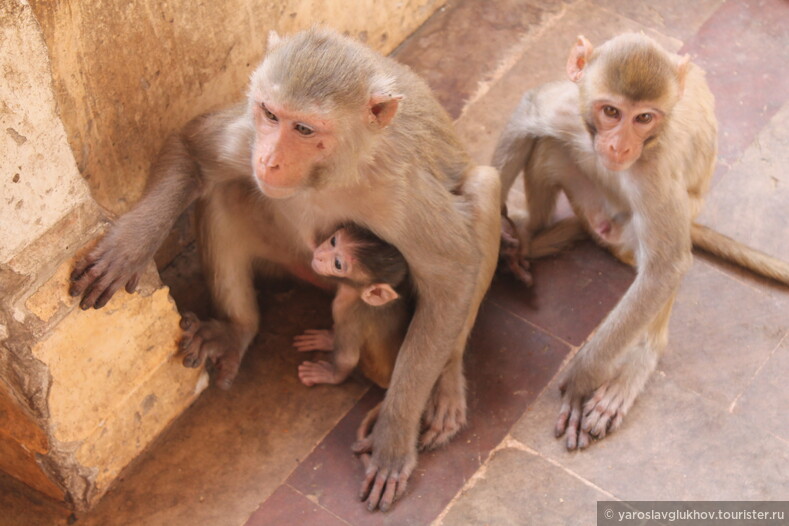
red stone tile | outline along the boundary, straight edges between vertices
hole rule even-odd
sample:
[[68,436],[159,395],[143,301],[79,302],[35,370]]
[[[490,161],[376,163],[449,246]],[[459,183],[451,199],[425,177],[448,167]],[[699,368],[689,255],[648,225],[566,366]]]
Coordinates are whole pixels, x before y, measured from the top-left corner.
[[555,257],[541,259],[531,262],[534,285],[530,288],[525,287],[509,275],[497,275],[489,293],[489,299],[509,311],[544,329],[551,334],[576,346],[580,345],[615,305],[630,285],[635,274],[632,268],[619,262],[607,252],[590,241],[579,244]]
[[348,524],[341,520],[291,488],[283,485],[279,488],[258,509],[245,524],[245,526],[265,526],[302,525],[341,526]]
[[680,52],[690,54],[693,60],[706,70],[709,83],[716,98],[716,111],[719,121],[719,158],[728,163],[738,159],[767,121],[774,115],[787,99],[789,91],[789,77],[782,66],[789,64],[789,3],[783,0],[746,0],[726,3],[708,19],[695,36],[689,40]]
[[356,497],[363,474],[362,465],[350,452],[356,429],[364,414],[381,399],[381,392],[376,389],[367,394],[298,468],[287,481],[290,486],[314,499],[322,506],[352,524],[427,524],[436,517],[487,457],[488,453],[503,439],[510,427],[553,376],[568,351],[568,347],[486,300],[470,340],[466,361],[468,382],[469,424],[446,448],[421,454],[418,466],[412,476],[406,498],[387,513],[369,513]]
[[636,21],[664,34],[681,39],[687,38],[693,35],[699,28],[726,0],[694,0],[692,9],[689,9],[687,0],[662,0],[658,2],[641,2],[629,0],[593,0],[594,3],[620,15]]
[[550,1],[498,0],[495,4],[470,0],[460,0],[441,10],[426,23],[408,40],[397,49],[394,55],[398,60],[408,65],[428,81],[445,109],[455,118],[459,116],[467,100],[477,89],[477,85],[491,80],[491,76],[501,60],[518,47],[519,41],[532,32],[538,29],[550,14],[559,10],[565,2],[558,0]]

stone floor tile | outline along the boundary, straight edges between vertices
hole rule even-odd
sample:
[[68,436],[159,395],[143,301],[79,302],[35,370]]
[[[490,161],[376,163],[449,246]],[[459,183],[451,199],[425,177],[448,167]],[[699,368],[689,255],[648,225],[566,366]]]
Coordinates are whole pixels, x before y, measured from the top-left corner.
[[707,21],[694,36],[687,41],[681,52],[686,53],[707,72],[707,78],[716,100],[716,114],[719,120],[719,158],[730,165],[738,159],[767,122],[785,104],[789,87],[789,77],[782,68],[775,65],[789,63],[789,36],[786,29],[789,24],[789,3],[782,0],[745,0],[723,4]]
[[[789,164],[789,103],[784,103],[781,109],[767,122],[743,155],[709,193],[698,222],[712,227],[720,232],[780,259],[789,262],[789,212],[789,173],[786,168]],[[788,90],[784,95],[784,101],[789,99]],[[789,47],[789,34],[785,44]]]
[[348,524],[330,513],[291,488],[287,486],[280,486],[250,518],[244,526],[274,526],[297,525],[343,526]]
[[470,106],[466,108],[455,124],[475,161],[482,164],[489,164],[500,132],[525,92],[546,82],[566,79],[565,66],[568,54],[578,35],[583,33],[593,44],[598,45],[624,31],[643,31],[672,51],[678,50],[682,45],[680,41],[655,32],[646,26],[584,0],[568,6],[560,18],[550,21],[537,33],[522,42],[523,54],[506,73],[490,85],[490,89]]
[[618,14],[636,21],[664,34],[683,40],[695,34],[703,24],[726,0],[695,0],[691,9],[689,9],[687,0],[663,0],[659,2],[650,2],[626,0],[592,0],[598,5]]
[[445,448],[420,455],[419,464],[411,479],[406,499],[387,514],[371,514],[355,499],[363,473],[361,465],[350,453],[350,446],[354,440],[356,428],[366,412],[381,398],[376,389],[370,392],[337,426],[288,479],[288,484],[351,524],[426,524],[437,516],[470,476],[478,469],[490,451],[503,439],[510,427],[553,376],[570,348],[486,300],[471,338],[465,362],[468,382],[469,425]]
[[787,332],[782,342],[764,366],[756,375],[753,380],[734,406],[734,413],[747,417],[761,429],[754,429],[754,433],[770,432],[789,442],[789,421],[787,409],[789,405],[789,389],[787,389],[787,378],[789,378],[789,329],[783,326]]
[[652,378],[620,429],[581,452],[566,452],[563,440],[554,438],[552,429],[560,403],[557,386],[551,385],[513,428],[513,437],[539,453],[622,500],[786,500],[789,496],[789,444],[769,434],[756,432],[741,415],[733,415],[718,405],[680,387],[662,375],[657,373]]
[[789,291],[753,283],[744,283],[697,259],[692,269],[684,279],[671,317],[668,348],[658,367],[674,382],[717,402],[727,409],[750,383],[754,375],[765,363],[788,330],[786,321],[789,310]]
[[526,287],[509,275],[500,275],[496,277],[491,289],[490,299],[498,305],[575,346],[580,346],[591,332],[616,304],[632,282],[635,274],[632,268],[619,262],[607,252],[587,240],[554,257],[546,258],[532,262],[531,267],[534,283],[532,287]]
[[549,2],[514,0],[499,0],[494,4],[472,0],[461,0],[441,9],[410,38],[399,47],[393,55],[427,80],[445,109],[455,118],[459,116],[466,102],[475,92],[480,84],[492,81],[499,62],[507,59],[513,49],[517,49],[519,41],[540,28],[550,16],[561,10],[562,0]]
[[610,496],[551,462],[533,453],[512,447],[498,450],[491,456],[479,478],[451,504],[442,519],[433,524],[445,526],[469,525],[521,526],[525,524],[545,526],[585,526],[596,523],[596,501],[610,500]]
[[[297,366],[305,357],[291,348],[292,337],[309,326],[326,326],[330,324],[329,299],[325,294],[307,286],[295,286],[269,295],[268,306],[263,307],[262,331],[248,352],[233,388],[227,392],[211,387],[129,468],[93,511],[79,515],[79,525],[138,524],[208,524],[215,526],[242,524],[259,505],[282,484],[289,474],[358,399],[367,387],[363,383],[349,382],[341,386],[304,387],[297,379]],[[287,304],[299,308],[282,308]]]

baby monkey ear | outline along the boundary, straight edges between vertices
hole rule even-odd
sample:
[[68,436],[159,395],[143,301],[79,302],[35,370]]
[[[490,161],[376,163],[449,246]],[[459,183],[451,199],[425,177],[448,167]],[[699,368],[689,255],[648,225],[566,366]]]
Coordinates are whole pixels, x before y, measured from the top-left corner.
[[574,82],[578,82],[583,77],[583,71],[592,55],[594,48],[592,44],[583,36],[579,35],[576,42],[570,52],[566,66],[566,70],[569,78]]
[[362,290],[361,297],[365,302],[372,306],[381,306],[394,300],[399,297],[398,293],[389,285],[385,283],[380,283],[378,284],[373,284],[366,287]]

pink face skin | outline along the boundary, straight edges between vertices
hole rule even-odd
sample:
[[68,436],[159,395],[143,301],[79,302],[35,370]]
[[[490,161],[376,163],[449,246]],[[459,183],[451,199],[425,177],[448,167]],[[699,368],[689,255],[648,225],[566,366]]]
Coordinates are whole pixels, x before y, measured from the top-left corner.
[[289,197],[305,186],[314,167],[322,162],[333,152],[336,142],[330,121],[324,116],[316,114],[306,114],[292,111],[269,102],[257,101],[254,110],[254,119],[256,131],[253,159],[255,178],[263,193],[269,197],[277,199]]
[[353,275],[355,262],[350,253],[348,247],[349,243],[344,238],[345,234],[344,229],[340,229],[325,241],[318,246],[314,251],[311,265],[314,271],[318,274],[323,276],[349,278]]
[[611,97],[597,100],[592,103],[593,118],[597,131],[595,138],[595,149],[604,166],[611,171],[620,171],[628,169],[641,155],[644,143],[652,134],[664,117],[664,113],[653,103],[645,102],[633,103],[625,99]]

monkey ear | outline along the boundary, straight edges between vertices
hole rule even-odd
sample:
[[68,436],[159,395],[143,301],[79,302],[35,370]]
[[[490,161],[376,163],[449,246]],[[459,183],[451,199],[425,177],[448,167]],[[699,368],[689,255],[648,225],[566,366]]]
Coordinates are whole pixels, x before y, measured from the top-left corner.
[[569,77],[573,82],[577,82],[583,77],[583,71],[587,64],[593,52],[594,48],[592,44],[583,36],[579,35],[577,40],[570,52],[566,66],[566,70]]
[[677,64],[677,78],[679,86],[679,93],[680,99],[684,92],[687,74],[690,68],[690,56],[686,54],[680,58]]
[[362,300],[372,306],[381,306],[400,297],[395,290],[390,285],[383,283],[373,284],[363,289],[361,294]]
[[374,124],[380,128],[384,128],[390,124],[398,109],[399,105],[399,101],[403,99],[403,95],[383,94],[373,94],[370,99],[368,106],[368,120],[370,124]]
[[270,30],[268,35],[267,48],[271,49],[279,45],[282,41],[282,37],[274,30]]

